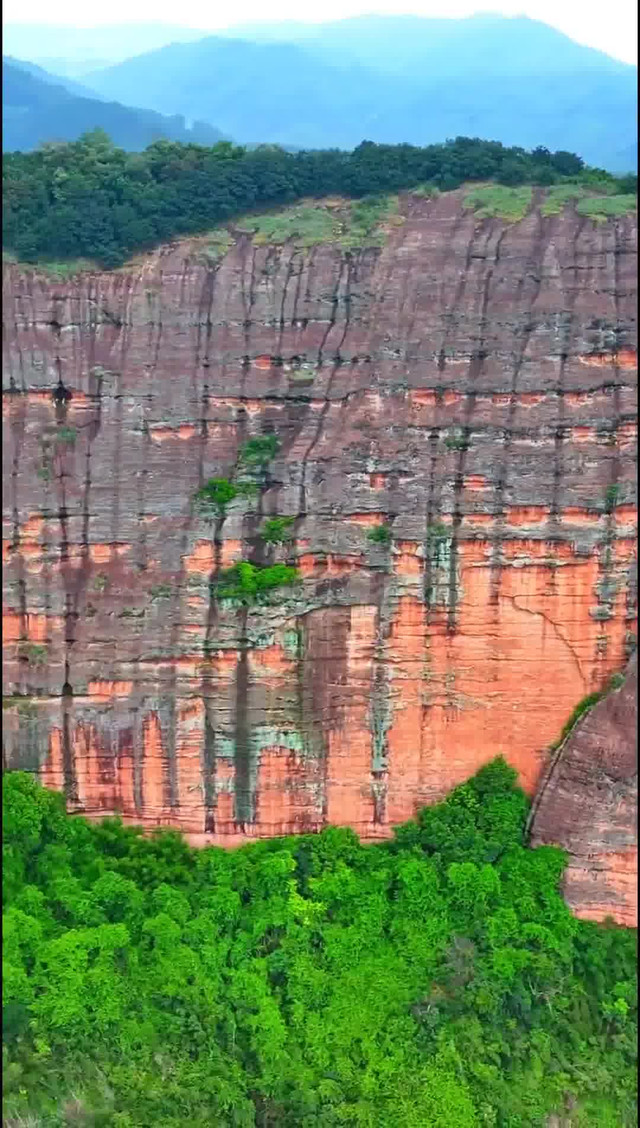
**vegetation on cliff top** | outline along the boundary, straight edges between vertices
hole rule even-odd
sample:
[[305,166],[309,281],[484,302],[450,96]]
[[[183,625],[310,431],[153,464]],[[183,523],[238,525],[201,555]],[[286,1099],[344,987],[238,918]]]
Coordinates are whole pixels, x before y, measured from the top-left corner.
[[[255,242],[280,242],[293,237],[303,246],[322,241],[328,236],[347,249],[379,243],[385,222],[394,222],[392,194],[404,189],[449,191],[471,181],[495,181],[524,200],[525,185],[556,186],[572,179],[593,194],[595,181],[612,194],[607,203],[590,210],[587,199],[579,202],[586,215],[620,214],[629,205],[610,202],[636,192],[636,176],[617,178],[600,170],[588,170],[575,154],[537,149],[531,152],[493,142],[464,138],[425,147],[363,143],[350,153],[337,150],[288,153],[274,145],[248,150],[225,141],[209,147],[158,140],[142,153],[127,153],[113,145],[99,129],[70,144],[45,145],[34,152],[5,154],[3,162],[3,247],[23,262],[54,262],[58,274],[68,260],[87,260],[108,268],[122,265],[132,254],[189,235],[211,233],[204,241],[201,256],[215,263],[229,243],[222,225],[244,216],[240,227],[251,233]],[[337,196],[356,201],[348,206],[346,218],[328,210],[299,205],[284,217],[246,214],[309,199]],[[485,198],[487,214],[502,214],[505,206]]]
[[5,776],[3,794],[3,1067],[5,1123],[55,1127],[79,1123],[127,1128],[252,1128],[337,1128],[342,1124],[368,1128],[544,1128],[550,1114],[570,1108],[574,1128],[628,1128],[638,1122],[635,1098],[636,960],[634,931],[574,920],[558,891],[565,858],[556,848],[526,849],[522,840],[528,804],[510,768],[498,759],[381,845],[363,846],[349,829],[330,828],[317,835],[261,841],[233,851],[189,849],[175,832],[158,831],[147,837],[111,818],[97,825],[65,814],[63,799],[21,772]]

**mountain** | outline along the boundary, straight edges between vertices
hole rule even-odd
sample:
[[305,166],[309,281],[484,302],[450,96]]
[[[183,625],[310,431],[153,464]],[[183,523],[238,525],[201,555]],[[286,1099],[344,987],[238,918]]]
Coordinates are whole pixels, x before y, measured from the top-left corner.
[[[214,121],[222,114],[226,131],[240,142],[262,142],[314,148],[339,147],[348,149],[373,132],[380,102],[371,73],[357,67],[338,67],[323,63],[295,45],[263,44],[210,37],[193,44],[174,44],[89,75],[86,80],[97,92],[129,103],[137,90],[147,106],[163,113],[182,113],[187,118]],[[395,82],[388,82],[385,100],[389,111],[400,110]]]
[[40,81],[52,86],[61,86],[70,93],[83,98],[104,101],[102,97],[94,91],[66,75],[54,73],[32,62],[5,55],[3,59],[3,65],[9,65],[29,74]]
[[[206,29],[199,30],[157,22],[102,25],[91,27],[67,27],[59,25],[8,23],[3,26],[3,49],[5,54],[32,61],[48,69],[76,77],[88,70],[120,61],[128,57],[157,49],[168,43],[197,40],[207,35]],[[73,63],[80,64],[82,70],[75,69]]]
[[297,43],[326,61],[336,64],[351,61],[383,73],[423,81],[427,72],[430,79],[469,76],[552,74],[592,68],[610,73],[625,73],[629,66],[596,50],[578,44],[551,26],[524,16],[511,17],[489,14],[477,14],[464,19],[368,15],[315,25],[284,21],[280,23],[239,25],[226,31],[229,36],[253,41]]
[[211,145],[222,138],[220,131],[207,124],[197,122],[189,129],[180,115],[166,117],[147,109],[135,109],[115,101],[105,102],[96,94],[91,97],[79,96],[56,82],[54,76],[40,77],[36,69],[3,57],[3,151],[30,150],[47,141],[72,141],[83,133],[98,127],[106,131],[115,144],[130,151],[141,150],[158,138]]
[[376,142],[428,144],[460,135],[485,137],[529,148],[539,145],[578,152],[588,163],[628,172],[625,156],[636,139],[636,69],[577,43],[546,25],[529,19],[488,16],[459,20],[430,20],[413,17],[364,17],[306,29],[296,24],[275,24],[267,31],[245,26],[242,33],[255,39],[215,35],[190,43],[175,43],[87,74],[84,81],[102,95],[130,103],[135,100],[159,112],[210,121],[240,142],[261,141],[308,148],[355,147],[365,138]]

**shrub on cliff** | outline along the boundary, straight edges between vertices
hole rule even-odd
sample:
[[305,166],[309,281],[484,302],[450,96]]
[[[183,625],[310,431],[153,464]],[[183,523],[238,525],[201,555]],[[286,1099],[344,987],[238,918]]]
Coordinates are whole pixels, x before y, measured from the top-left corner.
[[218,516],[224,516],[227,507],[238,495],[238,487],[228,479],[217,478],[208,480],[196,493],[195,500],[198,507],[203,513],[213,512]]
[[291,527],[294,523],[294,518],[290,516],[276,516],[266,520],[261,530],[261,537],[265,542],[275,544],[280,544],[290,540],[292,536]]
[[387,525],[382,524],[375,526],[368,531],[367,535],[367,539],[373,543],[377,544],[388,545],[392,539],[392,529]]
[[231,568],[222,572],[218,580],[217,595],[221,600],[233,600],[248,605],[262,601],[278,589],[290,587],[298,582],[299,574],[297,568],[280,563],[269,566],[260,566],[247,561],[240,561]]
[[243,446],[240,453],[240,464],[249,467],[256,467],[265,468],[276,455],[280,447],[280,441],[274,433],[249,439]]
[[575,1125],[635,1125],[635,932],[574,920],[558,892],[564,856],[550,846],[529,851],[521,840],[528,805],[511,769],[498,760],[398,832],[390,843],[363,846],[347,828],[329,828],[320,834],[261,841],[234,851],[192,850],[174,832],[158,831],[147,837],[112,818],[96,825],[64,814],[62,800],[22,773],[10,773],[4,780],[3,1013],[4,1114],[8,1123],[101,1124],[122,1128],[250,1128],[351,1125],[379,1128],[542,1128],[569,1103]]

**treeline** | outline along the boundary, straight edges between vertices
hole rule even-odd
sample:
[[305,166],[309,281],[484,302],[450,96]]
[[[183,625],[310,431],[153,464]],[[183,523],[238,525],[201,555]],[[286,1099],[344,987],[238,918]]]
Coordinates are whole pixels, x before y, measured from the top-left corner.
[[606,180],[612,191],[635,192],[636,177],[617,178],[599,170],[587,170],[577,155],[538,148],[531,152],[493,142],[463,138],[421,148],[406,144],[390,146],[364,142],[352,152],[333,150],[289,153],[275,146],[261,146],[251,151],[224,141],[210,147],[158,140],[141,153],[128,153],[112,145],[107,135],[98,129],[69,144],[46,145],[34,152],[3,155],[3,247],[22,261],[89,259],[109,268],[122,264],[131,254],[186,235],[202,232],[252,209],[286,204],[301,198],[339,194],[355,198],[397,191],[428,183],[447,191],[471,180],[495,180],[509,187],[525,183],[549,185],[571,178]]
[[232,851],[190,849],[176,833],[159,831],[147,837],[111,818],[97,825],[65,814],[63,799],[21,772],[5,775],[3,801],[3,1068],[5,1124],[88,1124],[126,1128],[339,1128],[545,1128],[553,1113],[579,1127],[628,1128],[636,1124],[636,948],[634,931],[574,920],[558,891],[565,858],[556,848],[527,849],[522,842],[528,803],[504,761],[496,760],[382,845],[363,846],[348,828],[257,843]]

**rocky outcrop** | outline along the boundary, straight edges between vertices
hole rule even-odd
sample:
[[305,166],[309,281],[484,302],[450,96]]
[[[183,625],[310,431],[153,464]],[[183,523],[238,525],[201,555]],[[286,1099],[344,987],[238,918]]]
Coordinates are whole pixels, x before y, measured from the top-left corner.
[[[547,750],[577,702],[625,664],[635,634],[635,453],[636,447],[635,216],[597,224],[571,210],[546,218],[535,208],[516,225],[473,216],[456,191],[431,201],[407,195],[383,246],[350,252],[336,246],[259,246],[239,231],[222,257],[203,257],[202,239],[163,249],[127,270],[55,281],[11,266],[4,271],[4,538],[4,763],[31,768],[66,792],[70,806],[94,814],[118,809],[130,821],[178,825],[196,842],[228,842],[339,823],[375,839],[503,752],[532,794],[547,761]],[[210,580],[220,569],[259,552],[262,517],[276,513],[293,517],[293,542],[267,557],[296,564],[303,583],[249,613],[211,598]],[[272,431],[281,443],[257,500],[234,500],[221,523],[207,522],[194,506],[194,493],[210,477],[229,477],[244,441]],[[367,534],[379,522],[391,527],[391,543],[374,543]]]
[[534,804],[531,831],[531,845],[554,844],[564,847],[570,854],[564,880],[566,901],[583,917],[602,921],[608,917],[637,928],[637,660],[634,654],[621,687],[611,691],[580,720],[559,750],[540,788]]

